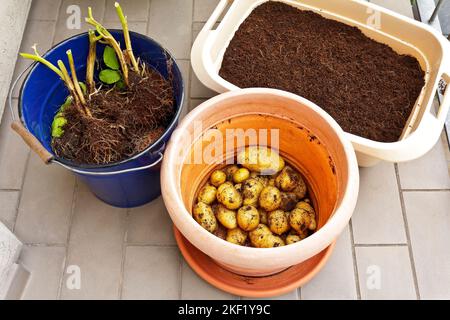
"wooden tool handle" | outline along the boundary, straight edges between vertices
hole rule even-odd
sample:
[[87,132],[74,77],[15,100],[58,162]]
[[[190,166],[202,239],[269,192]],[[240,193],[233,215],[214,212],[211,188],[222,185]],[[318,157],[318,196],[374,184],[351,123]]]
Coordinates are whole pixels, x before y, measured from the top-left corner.
[[11,125],[11,127],[15,132],[19,134],[26,144],[43,160],[45,164],[49,164],[53,159],[53,155],[46,149],[44,147],[38,139],[34,136],[24,127],[22,123],[18,121],[14,121]]

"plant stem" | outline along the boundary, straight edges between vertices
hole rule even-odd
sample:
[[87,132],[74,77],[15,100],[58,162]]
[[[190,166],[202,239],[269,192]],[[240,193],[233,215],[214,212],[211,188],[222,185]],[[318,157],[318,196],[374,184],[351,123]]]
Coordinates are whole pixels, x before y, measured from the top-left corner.
[[58,60],[58,65],[63,75],[63,79],[65,82],[77,106],[79,106],[80,100],[76,91],[72,80],[62,60]]
[[56,73],[59,77],[63,79],[63,75],[61,71],[57,67],[47,60],[42,57],[38,52],[35,44],[32,48],[36,54],[20,53],[20,57],[21,56],[24,58],[36,61],[43,64]]
[[108,42],[115,51],[119,61],[120,62],[124,80],[125,85],[129,88],[128,68],[122,51],[118,43],[107,29],[103,27],[100,23],[95,20],[92,15],[92,9],[90,6],[88,9],[88,18],[86,18],[86,22],[95,27],[98,33],[104,40]]
[[128,26],[127,17],[124,16],[122,9],[119,3],[115,1],[115,5],[117,13],[121,22],[125,41],[126,49],[127,54],[131,61],[134,70],[138,73],[139,73],[139,67],[136,59],[133,52],[130,38]]
[[95,31],[91,30],[88,32],[89,38],[89,51],[87,61],[86,79],[86,83],[89,94],[92,94],[95,90],[94,73],[96,54],[96,46],[98,39],[95,35]]
[[68,57],[69,63],[70,68],[73,82],[75,91],[77,93],[81,103],[83,104],[81,105],[86,105],[86,101],[83,93],[79,84],[76,72],[76,70],[73,57],[71,50],[68,50],[66,53]]

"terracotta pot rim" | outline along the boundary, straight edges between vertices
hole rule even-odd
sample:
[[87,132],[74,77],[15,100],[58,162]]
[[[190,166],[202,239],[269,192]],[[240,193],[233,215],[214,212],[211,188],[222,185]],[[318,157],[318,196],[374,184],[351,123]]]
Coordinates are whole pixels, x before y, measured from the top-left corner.
[[[221,246],[231,254],[238,251],[244,255],[255,256],[256,254],[263,259],[275,259],[281,255],[287,255],[306,251],[310,252],[309,257],[313,256],[323,250],[333,242],[339,235],[348,223],[355,207],[359,188],[359,174],[356,156],[350,141],[346,139],[345,133],[333,118],[319,107],[307,99],[285,91],[265,88],[249,88],[224,93],[207,100],[192,111],[183,119],[173,134],[166,150],[161,172],[161,180],[162,194],[170,215],[175,214],[181,214],[183,219],[189,219],[189,225],[190,231],[184,230],[178,226],[180,232],[193,244],[198,248],[195,244],[195,239],[191,239],[189,232],[198,233],[214,243],[220,242]],[[202,228],[185,208],[180,194],[178,194],[177,177],[178,173],[172,168],[172,163],[176,157],[177,148],[181,143],[182,136],[189,126],[206,110],[215,106],[218,102],[241,96],[250,96],[252,95],[270,95],[287,99],[293,100],[306,106],[318,114],[327,122],[337,135],[347,159],[348,181],[340,204],[325,225],[309,237],[293,245],[275,248],[257,248],[237,246],[221,239]],[[215,252],[204,252],[211,257]],[[169,199],[169,193],[176,201]]]

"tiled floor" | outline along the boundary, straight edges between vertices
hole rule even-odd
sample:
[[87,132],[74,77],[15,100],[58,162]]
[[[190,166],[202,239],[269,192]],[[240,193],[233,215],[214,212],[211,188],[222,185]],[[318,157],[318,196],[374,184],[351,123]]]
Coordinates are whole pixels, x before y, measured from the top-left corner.
[[[235,299],[239,298],[217,290],[201,280],[183,260],[176,246],[171,230],[171,223],[161,199],[143,207],[131,210],[115,209],[100,202],[92,196],[83,184],[66,171],[53,166],[45,167],[9,129],[9,111],[6,111],[0,129],[0,219],[26,244],[20,260],[32,273],[23,298],[64,299],[96,298],[101,299],[143,299],[166,298],[201,299]],[[361,169],[361,190],[358,204],[351,223],[341,236],[329,262],[320,274],[304,287],[279,298],[286,299],[351,299],[398,298],[407,299],[450,298],[450,236],[450,187],[448,151],[447,142],[443,140],[428,154],[419,160],[399,165],[385,163],[370,169]],[[190,67],[190,45],[216,4],[218,0],[121,0],[125,11],[129,17],[131,29],[150,35],[165,44],[175,55],[182,67],[189,98],[185,106],[185,113],[214,94],[197,80]],[[112,10],[112,0],[34,0],[21,50],[28,50],[33,43],[38,42],[42,52],[69,35],[81,32],[65,28],[68,5],[79,4],[84,17],[88,3],[94,3],[94,14],[109,27],[119,26]],[[410,0],[372,0],[411,17]],[[78,267],[81,272],[81,287],[77,289],[73,276]],[[16,76],[28,64],[20,59],[16,67]]]

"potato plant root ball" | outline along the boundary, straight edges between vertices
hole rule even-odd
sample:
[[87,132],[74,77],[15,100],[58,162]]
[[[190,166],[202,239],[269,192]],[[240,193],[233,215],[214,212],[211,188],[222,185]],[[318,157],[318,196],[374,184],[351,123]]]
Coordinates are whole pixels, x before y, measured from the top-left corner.
[[[58,60],[56,65],[42,57],[34,46],[34,54],[22,54],[22,56],[44,64],[61,78],[70,93],[55,115],[52,125],[52,148],[56,156],[70,161],[75,164],[88,165],[102,165],[120,162],[140,153],[161,137],[170,124],[175,115],[175,102],[173,86],[172,60],[166,57],[168,75],[167,79],[151,67],[134,56],[127,19],[120,6],[116,1],[115,8],[123,29],[124,44],[120,44],[112,34],[94,18],[91,7],[89,7],[86,22],[94,28],[88,31],[89,47],[87,57],[85,82],[79,82],[74,56],[71,49],[67,51],[69,69],[63,60]],[[102,61],[97,61],[97,43],[105,44]],[[95,70],[99,70],[97,84],[94,79]]]

